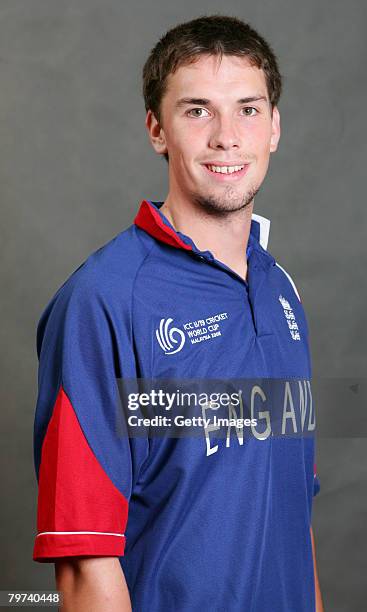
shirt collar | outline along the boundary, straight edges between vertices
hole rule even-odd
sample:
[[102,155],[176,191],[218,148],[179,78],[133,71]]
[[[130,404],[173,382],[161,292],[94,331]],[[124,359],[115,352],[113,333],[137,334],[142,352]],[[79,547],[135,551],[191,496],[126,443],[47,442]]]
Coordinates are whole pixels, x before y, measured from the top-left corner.
[[[158,240],[174,247],[179,248],[199,254],[206,255],[207,251],[202,252],[196,246],[190,237],[176,230],[160,210],[164,202],[156,202],[144,199],[141,203],[139,210],[134,220],[135,225],[136,225]],[[266,252],[268,243],[270,227],[270,220],[262,216],[256,214],[252,214],[252,218],[249,238],[247,250],[247,256],[253,248],[259,247],[257,249]]]

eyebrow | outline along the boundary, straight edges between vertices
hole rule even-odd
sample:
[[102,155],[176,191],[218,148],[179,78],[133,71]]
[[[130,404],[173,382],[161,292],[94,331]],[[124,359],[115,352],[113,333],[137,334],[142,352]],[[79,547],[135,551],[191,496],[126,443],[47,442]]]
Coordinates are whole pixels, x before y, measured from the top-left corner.
[[[211,101],[209,99],[201,98],[195,98],[185,97],[178,100],[175,105],[178,108],[187,105],[191,104],[196,105],[210,105]],[[250,96],[237,100],[237,104],[246,104],[251,102],[260,101],[264,101],[268,102],[267,97],[263,95],[258,95],[254,96]]]

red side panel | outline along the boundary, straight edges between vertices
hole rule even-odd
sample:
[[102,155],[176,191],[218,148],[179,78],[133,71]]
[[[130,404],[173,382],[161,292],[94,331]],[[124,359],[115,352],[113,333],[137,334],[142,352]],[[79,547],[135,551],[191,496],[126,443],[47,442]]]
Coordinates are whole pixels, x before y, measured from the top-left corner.
[[48,426],[42,449],[39,484],[37,525],[38,533],[35,542],[33,558],[40,561],[55,557],[79,555],[120,556],[124,553],[125,539],[124,535],[128,514],[128,501],[111,481],[97,460],[88,444],[69,399],[61,386],[56,401],[53,414]]

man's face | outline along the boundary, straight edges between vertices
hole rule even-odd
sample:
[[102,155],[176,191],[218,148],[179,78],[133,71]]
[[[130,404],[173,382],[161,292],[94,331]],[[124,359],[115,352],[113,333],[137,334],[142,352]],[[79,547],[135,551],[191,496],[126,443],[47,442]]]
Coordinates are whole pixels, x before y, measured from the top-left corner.
[[[266,174],[269,162],[270,153],[276,150],[280,134],[279,111],[275,107],[272,114],[263,70],[251,65],[248,59],[234,56],[223,56],[220,64],[218,56],[202,55],[195,63],[181,67],[168,77],[167,90],[161,103],[161,125],[157,122],[149,110],[146,122],[154,148],[159,154],[169,153],[169,181],[170,193],[195,203],[213,214],[221,214],[241,209],[252,201]],[[234,171],[232,166],[242,166]]]

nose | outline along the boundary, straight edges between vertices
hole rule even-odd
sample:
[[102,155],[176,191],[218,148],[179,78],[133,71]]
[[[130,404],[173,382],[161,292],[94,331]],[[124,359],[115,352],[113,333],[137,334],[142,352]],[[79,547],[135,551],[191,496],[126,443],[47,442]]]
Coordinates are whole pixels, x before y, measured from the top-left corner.
[[217,117],[217,120],[213,126],[213,130],[210,136],[209,146],[214,149],[218,150],[227,150],[233,148],[240,148],[240,137],[238,133],[238,130],[232,118]]

